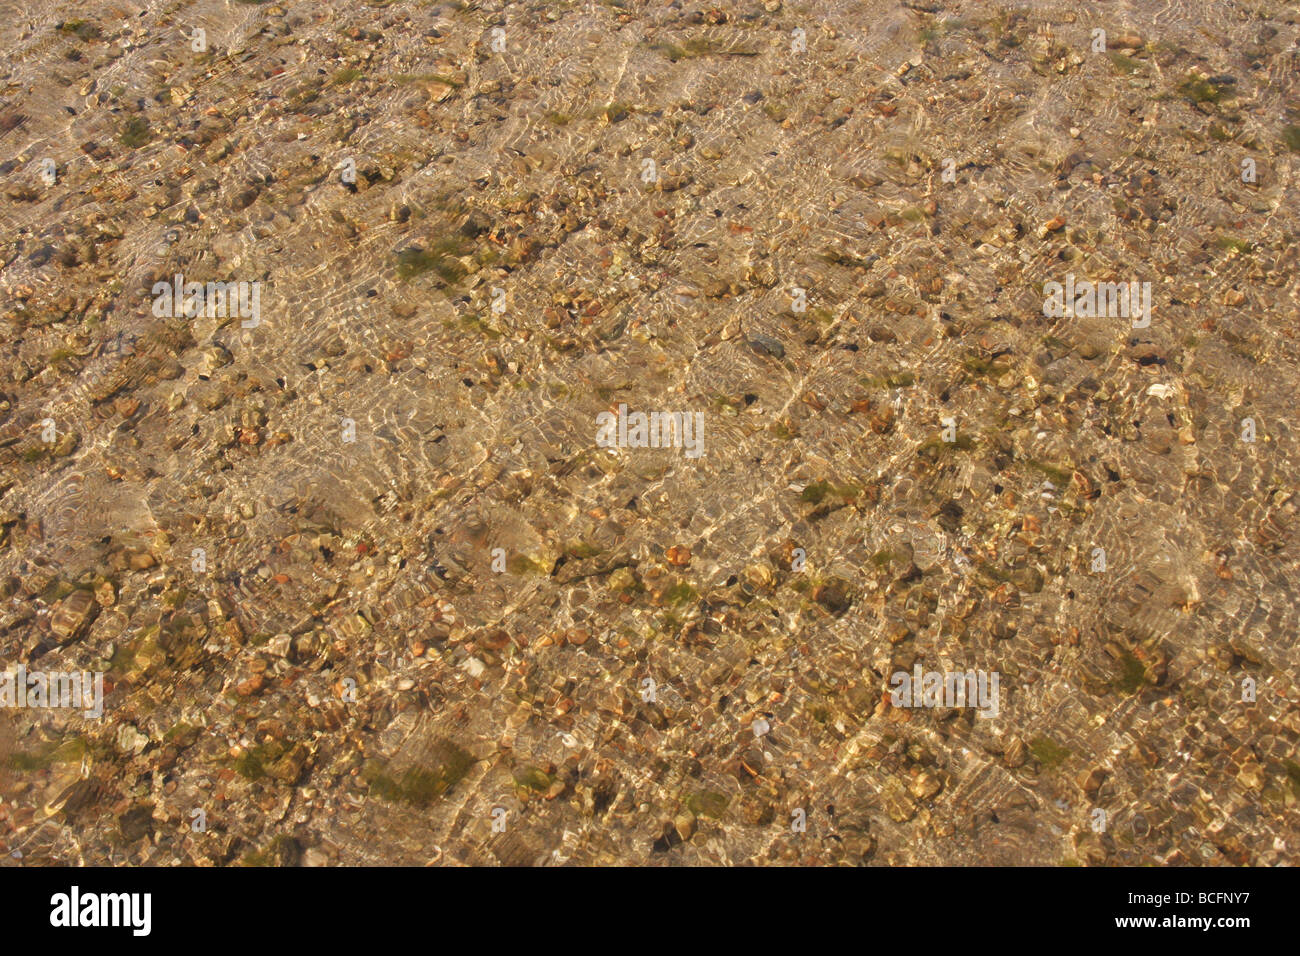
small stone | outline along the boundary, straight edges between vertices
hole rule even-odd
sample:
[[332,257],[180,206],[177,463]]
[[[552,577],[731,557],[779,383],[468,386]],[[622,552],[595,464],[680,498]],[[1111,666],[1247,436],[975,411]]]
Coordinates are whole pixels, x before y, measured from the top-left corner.
[[1006,748],[1003,753],[1003,759],[1007,766],[1013,768],[1019,767],[1024,765],[1028,756],[1028,748],[1024,741],[1019,738],[1014,738]]
[[241,211],[251,205],[256,199],[258,195],[257,189],[253,188],[247,188],[237,193],[230,201],[230,208],[234,211]]
[[264,685],[264,679],[261,674],[257,674],[237,684],[235,688],[236,695],[240,697],[251,697],[260,692]]
[[1252,760],[1245,763],[1237,774],[1237,780],[1246,788],[1252,790],[1262,790],[1266,781],[1262,765],[1258,762]]
[[140,407],[141,403],[138,399],[131,397],[124,397],[114,400],[114,410],[124,418],[129,418],[133,416]]
[[98,613],[100,606],[95,599],[95,595],[90,590],[78,589],[64,599],[55,610],[50,620],[50,628],[60,643],[66,644],[83,636]]
[[775,574],[768,564],[754,564],[746,567],[743,574],[746,581],[754,590],[768,590],[775,584]]
[[1059,215],[1048,220],[1041,225],[1037,233],[1039,238],[1044,238],[1048,235],[1061,229],[1066,224],[1066,219]]
[[756,334],[748,339],[748,344],[753,350],[761,355],[765,355],[780,359],[785,357],[785,347],[777,340],[766,335]]
[[305,745],[297,743],[287,752],[271,764],[267,769],[268,774],[275,779],[287,785],[294,785],[301,776],[306,764],[309,753]]
[[153,555],[146,551],[131,555],[128,562],[129,566],[132,570],[147,570],[155,566],[157,562]]
[[846,582],[832,578],[828,583],[818,585],[813,591],[813,599],[834,616],[838,617],[846,612],[853,602],[852,594]]
[[942,788],[942,781],[936,774],[924,772],[913,778],[909,788],[911,793],[917,800],[927,800],[935,796]]
[[885,782],[880,794],[882,804],[887,814],[897,823],[904,823],[911,819],[917,813],[917,807],[904,789],[901,783],[894,779],[890,779]]
[[1107,771],[1101,768],[1095,768],[1079,775],[1077,779],[1077,783],[1084,792],[1090,796],[1097,793],[1107,776]]
[[695,832],[696,824],[696,817],[688,810],[684,810],[674,818],[674,827],[683,842],[689,841]]
[[870,428],[876,434],[887,434],[892,430],[896,414],[894,408],[891,404],[881,404],[874,409],[870,416]]
[[118,750],[124,754],[139,754],[149,745],[149,738],[141,732],[132,724],[125,724],[119,729],[116,740]]

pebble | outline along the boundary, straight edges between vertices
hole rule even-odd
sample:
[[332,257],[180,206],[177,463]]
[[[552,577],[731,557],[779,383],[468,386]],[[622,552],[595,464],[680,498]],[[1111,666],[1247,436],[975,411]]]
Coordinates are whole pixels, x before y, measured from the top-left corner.
[[98,612],[100,605],[96,602],[94,591],[83,589],[79,589],[72,592],[57,606],[50,620],[50,629],[60,643],[68,643],[84,636]]

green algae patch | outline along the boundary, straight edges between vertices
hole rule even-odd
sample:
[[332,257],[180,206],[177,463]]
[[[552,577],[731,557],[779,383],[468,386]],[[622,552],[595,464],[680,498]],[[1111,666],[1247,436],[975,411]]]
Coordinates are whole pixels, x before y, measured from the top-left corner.
[[248,749],[235,758],[231,766],[234,771],[246,780],[252,781],[264,778],[267,774],[265,767],[264,760],[270,756],[269,752],[261,746]]
[[466,269],[456,258],[464,253],[463,247],[457,240],[448,238],[435,241],[427,247],[410,247],[397,252],[397,270],[399,278],[408,280],[430,272],[435,273],[444,283],[455,283],[466,275]]
[[512,574],[523,575],[535,574],[536,575],[549,576],[554,565],[553,562],[544,557],[532,556],[524,554],[516,554],[509,557],[507,561],[507,567]]
[[1044,769],[1051,770],[1060,766],[1070,754],[1069,750],[1061,746],[1050,738],[1044,737],[1033,740],[1029,746],[1030,752],[1034,759],[1040,763]]
[[513,779],[516,785],[526,790],[538,793],[543,793],[549,790],[554,778],[540,768],[533,766],[516,769],[512,774]]
[[1006,371],[1005,366],[995,366],[994,361],[977,356],[968,356],[962,360],[963,367],[969,372],[977,376],[983,376],[998,372]]
[[698,593],[696,589],[686,582],[679,582],[662,594],[664,603],[671,605],[677,605],[690,602],[698,598]]
[[612,102],[596,110],[595,117],[604,119],[608,123],[613,124],[621,122],[629,117],[636,109],[635,105],[625,102]]
[[601,553],[599,548],[580,539],[577,539],[566,544],[564,552],[568,557],[580,560],[592,558],[597,556]]
[[1300,799],[1300,765],[1292,761],[1286,761],[1284,765],[1288,784],[1293,794]]
[[1178,92],[1191,102],[1217,104],[1224,98],[1230,84],[1220,83],[1194,75],[1189,75],[1178,87]]
[[1031,459],[1026,459],[1026,464],[1045,475],[1056,484],[1059,489],[1066,486],[1072,478],[1072,469],[1068,469]]
[[861,491],[860,487],[850,484],[839,485],[828,481],[822,481],[807,485],[800,494],[800,502],[819,505],[829,498],[839,498],[847,503],[857,498]]
[[1250,242],[1229,236],[1222,236],[1215,240],[1216,247],[1223,250],[1235,252],[1239,254],[1247,254],[1253,251],[1253,246]]
[[725,812],[729,804],[729,798],[723,794],[711,791],[701,791],[688,796],[686,804],[689,809],[698,816],[705,816],[715,819],[720,819]]
[[1127,74],[1131,74],[1137,72],[1141,67],[1141,61],[1117,51],[1109,51],[1107,55],[1115,69],[1119,72]]
[[87,752],[87,744],[83,738],[73,738],[63,742],[53,741],[40,746],[32,751],[11,753],[6,764],[15,771],[27,772],[46,770],[56,764],[68,764],[79,763]]
[[859,383],[867,387],[882,388],[901,388],[910,387],[915,384],[915,375],[911,371],[901,370],[896,370],[872,377],[863,376],[859,378]]
[[75,36],[84,42],[99,39],[102,35],[102,29],[97,25],[82,19],[72,19],[59,24],[58,30],[62,33]]
[[1144,665],[1135,655],[1124,649],[1119,662],[1122,669],[1120,675],[1113,683],[1115,688],[1126,695],[1132,695],[1149,683]]
[[129,119],[123,126],[119,136],[120,143],[130,148],[137,149],[148,144],[153,138],[153,132],[146,118],[137,116]]
[[184,722],[179,722],[165,732],[163,739],[165,743],[176,743],[180,746],[187,747],[196,742],[201,729]]
[[476,761],[471,754],[449,741],[441,740],[434,746],[431,763],[414,766],[395,776],[389,773],[386,762],[375,760],[367,762],[362,769],[362,776],[369,786],[371,794],[383,800],[405,803],[415,806],[426,806],[442,796],[466,775]]

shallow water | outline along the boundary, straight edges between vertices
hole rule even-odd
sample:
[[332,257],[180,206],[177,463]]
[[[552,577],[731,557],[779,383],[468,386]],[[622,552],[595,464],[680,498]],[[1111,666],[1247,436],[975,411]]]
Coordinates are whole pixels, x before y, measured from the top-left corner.
[[[115,684],[102,723],[31,712],[7,714],[16,747],[48,764],[3,784],[35,817],[0,838],[35,862],[237,862],[291,833],[286,862],[494,862],[1271,863],[1295,829],[1296,686],[1293,399],[1296,389],[1297,25],[1287,5],[977,3],[733,4],[714,16],[677,5],[199,4],[88,6],[77,24],[63,4],[0,18],[3,340],[4,661],[105,668]],[[1000,717],[887,707],[889,674],[915,664],[1001,673]],[[1153,324],[1043,315],[1043,284],[1067,277],[1153,283]],[[152,283],[180,273],[188,280],[262,282],[261,322],[154,317]],[[637,412],[705,412],[705,457],[673,449],[596,447],[597,415],[623,403]],[[154,820],[187,819],[218,779],[228,794],[221,837],[159,827],[154,842],[114,848],[114,795],[154,804]],[[53,645],[49,617],[70,587],[109,580],[117,595],[73,642]],[[164,766],[176,788],[145,793],[125,783]],[[528,823],[506,840],[490,830],[496,805]],[[85,740],[86,770],[51,757],[70,739]],[[127,722],[152,742],[137,755],[115,745]],[[103,795],[61,809],[84,772]],[[1108,807],[1115,836],[1089,831],[1091,806]],[[792,835],[782,821],[809,806],[809,833]],[[47,417],[76,447],[40,442]]]

